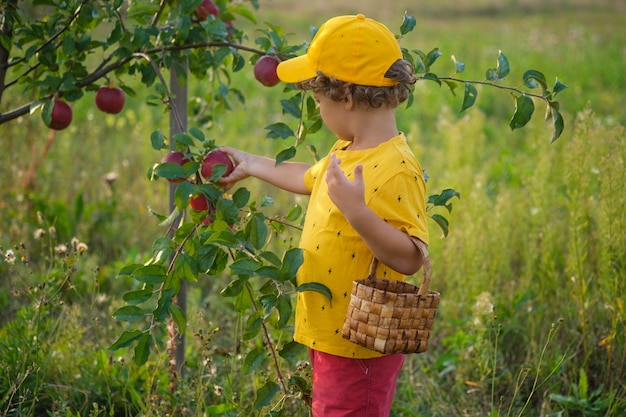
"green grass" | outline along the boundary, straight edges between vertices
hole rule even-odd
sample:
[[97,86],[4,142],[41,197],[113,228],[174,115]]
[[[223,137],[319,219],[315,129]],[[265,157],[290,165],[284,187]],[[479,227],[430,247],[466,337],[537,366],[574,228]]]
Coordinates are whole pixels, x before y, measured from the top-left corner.
[[[578,1],[550,3],[528,0],[520,3],[480,1],[462,5],[449,1],[420,5],[404,0],[383,7],[373,2],[358,2],[359,9],[398,28],[404,9],[418,16],[418,28],[401,44],[427,51],[438,46],[444,54],[433,70],[442,75],[451,72],[450,54],[466,63],[465,78],[481,80],[501,49],[513,65],[509,83],[519,84],[524,69],[539,69],[569,85],[560,98],[567,129],[558,141],[550,145],[550,128],[542,123],[542,108],[527,127],[511,132],[507,126],[514,104],[505,93],[482,87],[476,107],[459,114],[461,100],[432,82],[420,81],[412,108],[399,112],[399,121],[428,175],[430,192],[452,187],[462,194],[449,215],[451,233],[445,240],[431,222],[432,287],[443,295],[429,353],[409,356],[399,384],[392,416],[622,416],[626,411],[624,329],[624,278],[626,274],[626,224],[624,184],[626,179],[625,99],[623,5]],[[52,135],[36,114],[0,126],[3,150],[0,154],[0,246],[17,254],[16,265],[0,262],[0,326],[0,413],[11,415],[160,415],[185,407],[199,415],[219,404],[246,404],[254,395],[253,386],[270,368],[247,374],[240,368],[246,349],[260,345],[260,339],[240,343],[243,325],[230,300],[215,295],[229,282],[229,276],[207,277],[190,286],[186,374],[171,388],[164,345],[146,367],[133,366],[130,353],[107,350],[124,329],[110,317],[134,282],[115,277],[123,264],[145,260],[154,239],[165,232],[148,210],[168,211],[167,183],[148,181],[146,172],[162,156],[150,147],[149,134],[158,127],[167,131],[167,114],[144,103],[145,92],[138,87],[139,97],[129,99],[122,115],[104,117],[94,109],[92,92],[74,104],[75,122],[70,129]],[[280,113],[281,90],[259,86],[248,66],[233,79],[248,101],[223,114],[214,113],[215,123],[207,127],[191,117],[188,125],[201,128],[219,143],[271,156],[288,144],[264,139],[266,124],[289,120]],[[348,1],[332,7],[318,2],[262,1],[258,20],[283,24],[296,40],[307,38],[308,24],[316,25],[332,15],[358,11]],[[247,179],[245,183],[256,199],[266,193],[274,197],[276,213],[306,201]],[[82,256],[58,257],[54,248],[75,236],[90,246]],[[190,99],[203,98],[212,88],[206,80],[192,80]],[[325,129],[310,140],[323,154],[333,139]],[[286,408],[294,415],[306,415],[306,407],[297,399]],[[3,111],[21,102],[17,97],[3,97]],[[287,366],[289,372],[307,374],[307,367]],[[102,178],[113,171],[118,178],[111,185]],[[274,334],[281,344],[289,338],[288,331]],[[39,227],[48,232],[43,240],[33,238]],[[33,181],[27,181],[30,164],[35,167]],[[298,159],[311,160],[307,152],[299,152]]]

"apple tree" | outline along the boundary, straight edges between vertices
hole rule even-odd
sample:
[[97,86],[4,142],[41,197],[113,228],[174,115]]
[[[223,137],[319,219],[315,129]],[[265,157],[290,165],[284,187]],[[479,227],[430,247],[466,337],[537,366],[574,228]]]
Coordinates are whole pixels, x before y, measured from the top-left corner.
[[[250,70],[263,86],[277,85],[276,68],[278,62],[304,52],[306,44],[290,44],[281,26],[256,23],[257,1],[201,0],[33,0],[31,6],[46,15],[35,19],[24,12],[18,0],[4,0],[0,8],[0,125],[24,116],[39,117],[52,129],[65,129],[72,121],[71,103],[85,99],[85,92],[96,92],[96,106],[103,111],[115,115],[123,109],[125,94],[136,95],[130,79],[138,79],[150,92],[146,102],[169,109],[171,132],[156,129],[146,139],[146,145],[167,155],[148,169],[151,180],[169,181],[172,192],[169,213],[153,213],[169,232],[154,240],[150,257],[144,262],[124,266],[118,275],[130,277],[137,285],[122,296],[124,305],[116,310],[113,317],[129,325],[112,344],[111,349],[133,348],[135,364],[144,365],[156,347],[163,347],[167,338],[174,383],[183,363],[175,345],[183,343],[187,324],[184,297],[186,283],[195,282],[203,275],[226,275],[229,281],[220,294],[233,299],[236,311],[244,317],[243,340],[263,339],[263,344],[251,343],[243,358],[246,375],[268,365],[274,372],[256,383],[256,397],[240,400],[245,408],[256,412],[275,402],[277,394],[306,396],[310,383],[296,372],[285,373],[282,366],[294,366],[303,348],[285,337],[275,338],[276,333],[286,332],[293,312],[292,297],[298,291],[317,291],[330,298],[328,289],[315,283],[298,286],[294,277],[303,259],[299,247],[274,244],[283,233],[298,229],[305,210],[296,205],[279,217],[265,214],[270,201],[252,201],[250,191],[243,187],[227,192],[215,181],[232,167],[232,161],[215,151],[219,145],[197,126],[187,127],[185,91],[190,75],[214,84],[213,104],[228,109],[229,99],[244,101],[245,95],[230,83],[233,72]],[[501,84],[509,72],[508,60],[502,52],[498,54],[496,67],[488,69],[484,80],[459,79],[465,64],[453,60],[455,76],[438,77],[431,69],[442,53],[436,48],[426,53],[416,48],[403,48],[404,57],[413,63],[418,78],[447,86],[454,95],[459,85],[463,89],[461,112],[475,104],[478,83],[498,88],[513,96],[515,107],[509,124],[512,129],[522,128],[532,117],[536,101],[543,101],[554,129],[552,140],[558,139],[564,127],[556,95],[566,87],[557,80],[551,90],[540,70],[526,70],[519,88]],[[314,98],[287,84],[281,103],[284,115],[293,120],[267,125],[267,138],[292,139],[291,144],[276,155],[276,164],[292,159],[303,146],[316,158],[316,149],[305,140],[323,125]],[[428,197],[428,209],[432,220],[447,234],[449,222],[436,209],[450,210],[457,191],[449,189]],[[237,28],[237,19],[246,19],[258,27],[251,45],[246,33]],[[415,18],[404,14],[397,38],[401,38],[415,27]],[[7,110],[2,102],[7,97],[35,97]],[[164,74],[172,76],[169,83]]]

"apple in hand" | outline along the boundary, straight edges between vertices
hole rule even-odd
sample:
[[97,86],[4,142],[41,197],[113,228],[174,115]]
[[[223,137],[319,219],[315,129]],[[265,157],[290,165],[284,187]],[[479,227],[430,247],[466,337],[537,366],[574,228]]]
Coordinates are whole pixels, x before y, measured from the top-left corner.
[[106,86],[102,86],[97,90],[95,99],[96,105],[101,111],[112,114],[116,114],[120,112],[123,108],[125,103],[125,97],[124,93],[120,88]]
[[[185,165],[188,162],[190,162],[190,160],[186,158],[184,153],[179,151],[171,151],[162,157],[161,163],[173,163],[177,164],[181,166]],[[182,178],[168,178],[167,180],[172,183],[179,183],[185,180]]]
[[280,61],[275,56],[269,55],[264,55],[255,62],[254,69],[254,75],[257,80],[262,84],[267,87],[271,87],[279,83],[280,80],[277,74],[277,67]]
[[200,19],[205,20],[207,19],[209,15],[213,15],[213,16],[217,17],[219,13],[219,9],[212,0],[203,0],[201,4],[196,8],[196,12]]
[[71,123],[73,115],[72,114],[72,110],[68,103],[59,99],[55,99],[53,105],[49,127],[55,130],[62,130],[68,127]]
[[213,175],[213,169],[215,165],[226,165],[226,172],[222,175],[227,176],[232,172],[234,168],[234,164],[232,160],[228,154],[224,152],[217,150],[213,150],[206,155],[202,163],[201,172],[202,176],[206,179],[210,179]]

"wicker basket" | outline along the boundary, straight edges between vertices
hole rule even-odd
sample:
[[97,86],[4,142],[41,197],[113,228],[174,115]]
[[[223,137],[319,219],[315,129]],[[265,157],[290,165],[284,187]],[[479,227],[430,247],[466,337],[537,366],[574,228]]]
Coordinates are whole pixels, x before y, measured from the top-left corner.
[[431,331],[440,299],[440,293],[429,290],[431,271],[431,265],[426,244],[415,238],[413,240],[423,256],[423,281],[420,287],[403,281],[376,279],[375,273],[378,262],[375,257],[372,262],[368,279],[353,281],[351,298],[342,332],[343,337],[357,344],[383,354],[404,353],[424,353],[427,349]]

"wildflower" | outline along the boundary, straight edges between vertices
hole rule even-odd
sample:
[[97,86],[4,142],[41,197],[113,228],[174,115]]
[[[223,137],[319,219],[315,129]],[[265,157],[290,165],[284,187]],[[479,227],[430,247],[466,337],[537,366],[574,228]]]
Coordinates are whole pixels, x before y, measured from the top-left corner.
[[88,247],[85,243],[81,242],[79,242],[76,249],[78,253],[82,254],[83,253],[87,251]]
[[77,250],[77,246],[79,242],[80,242],[78,238],[74,237],[73,237],[70,242],[71,246],[72,246],[73,250]]
[[34,233],[34,239],[37,240],[41,239],[46,235],[46,231],[44,229],[40,228],[38,228]]
[[6,262],[10,264],[14,264],[16,259],[15,253],[12,251],[14,250],[8,249],[5,254],[5,258]]
[[67,252],[67,246],[64,244],[58,244],[54,249],[57,255],[65,255]]
[[54,226],[50,226],[48,230],[48,231],[52,238],[56,238],[56,228]]
[[474,316],[474,324],[478,326],[482,325],[485,318],[492,315],[494,310],[494,306],[493,299],[491,294],[487,292],[483,292],[478,296],[476,301],[472,308]]

